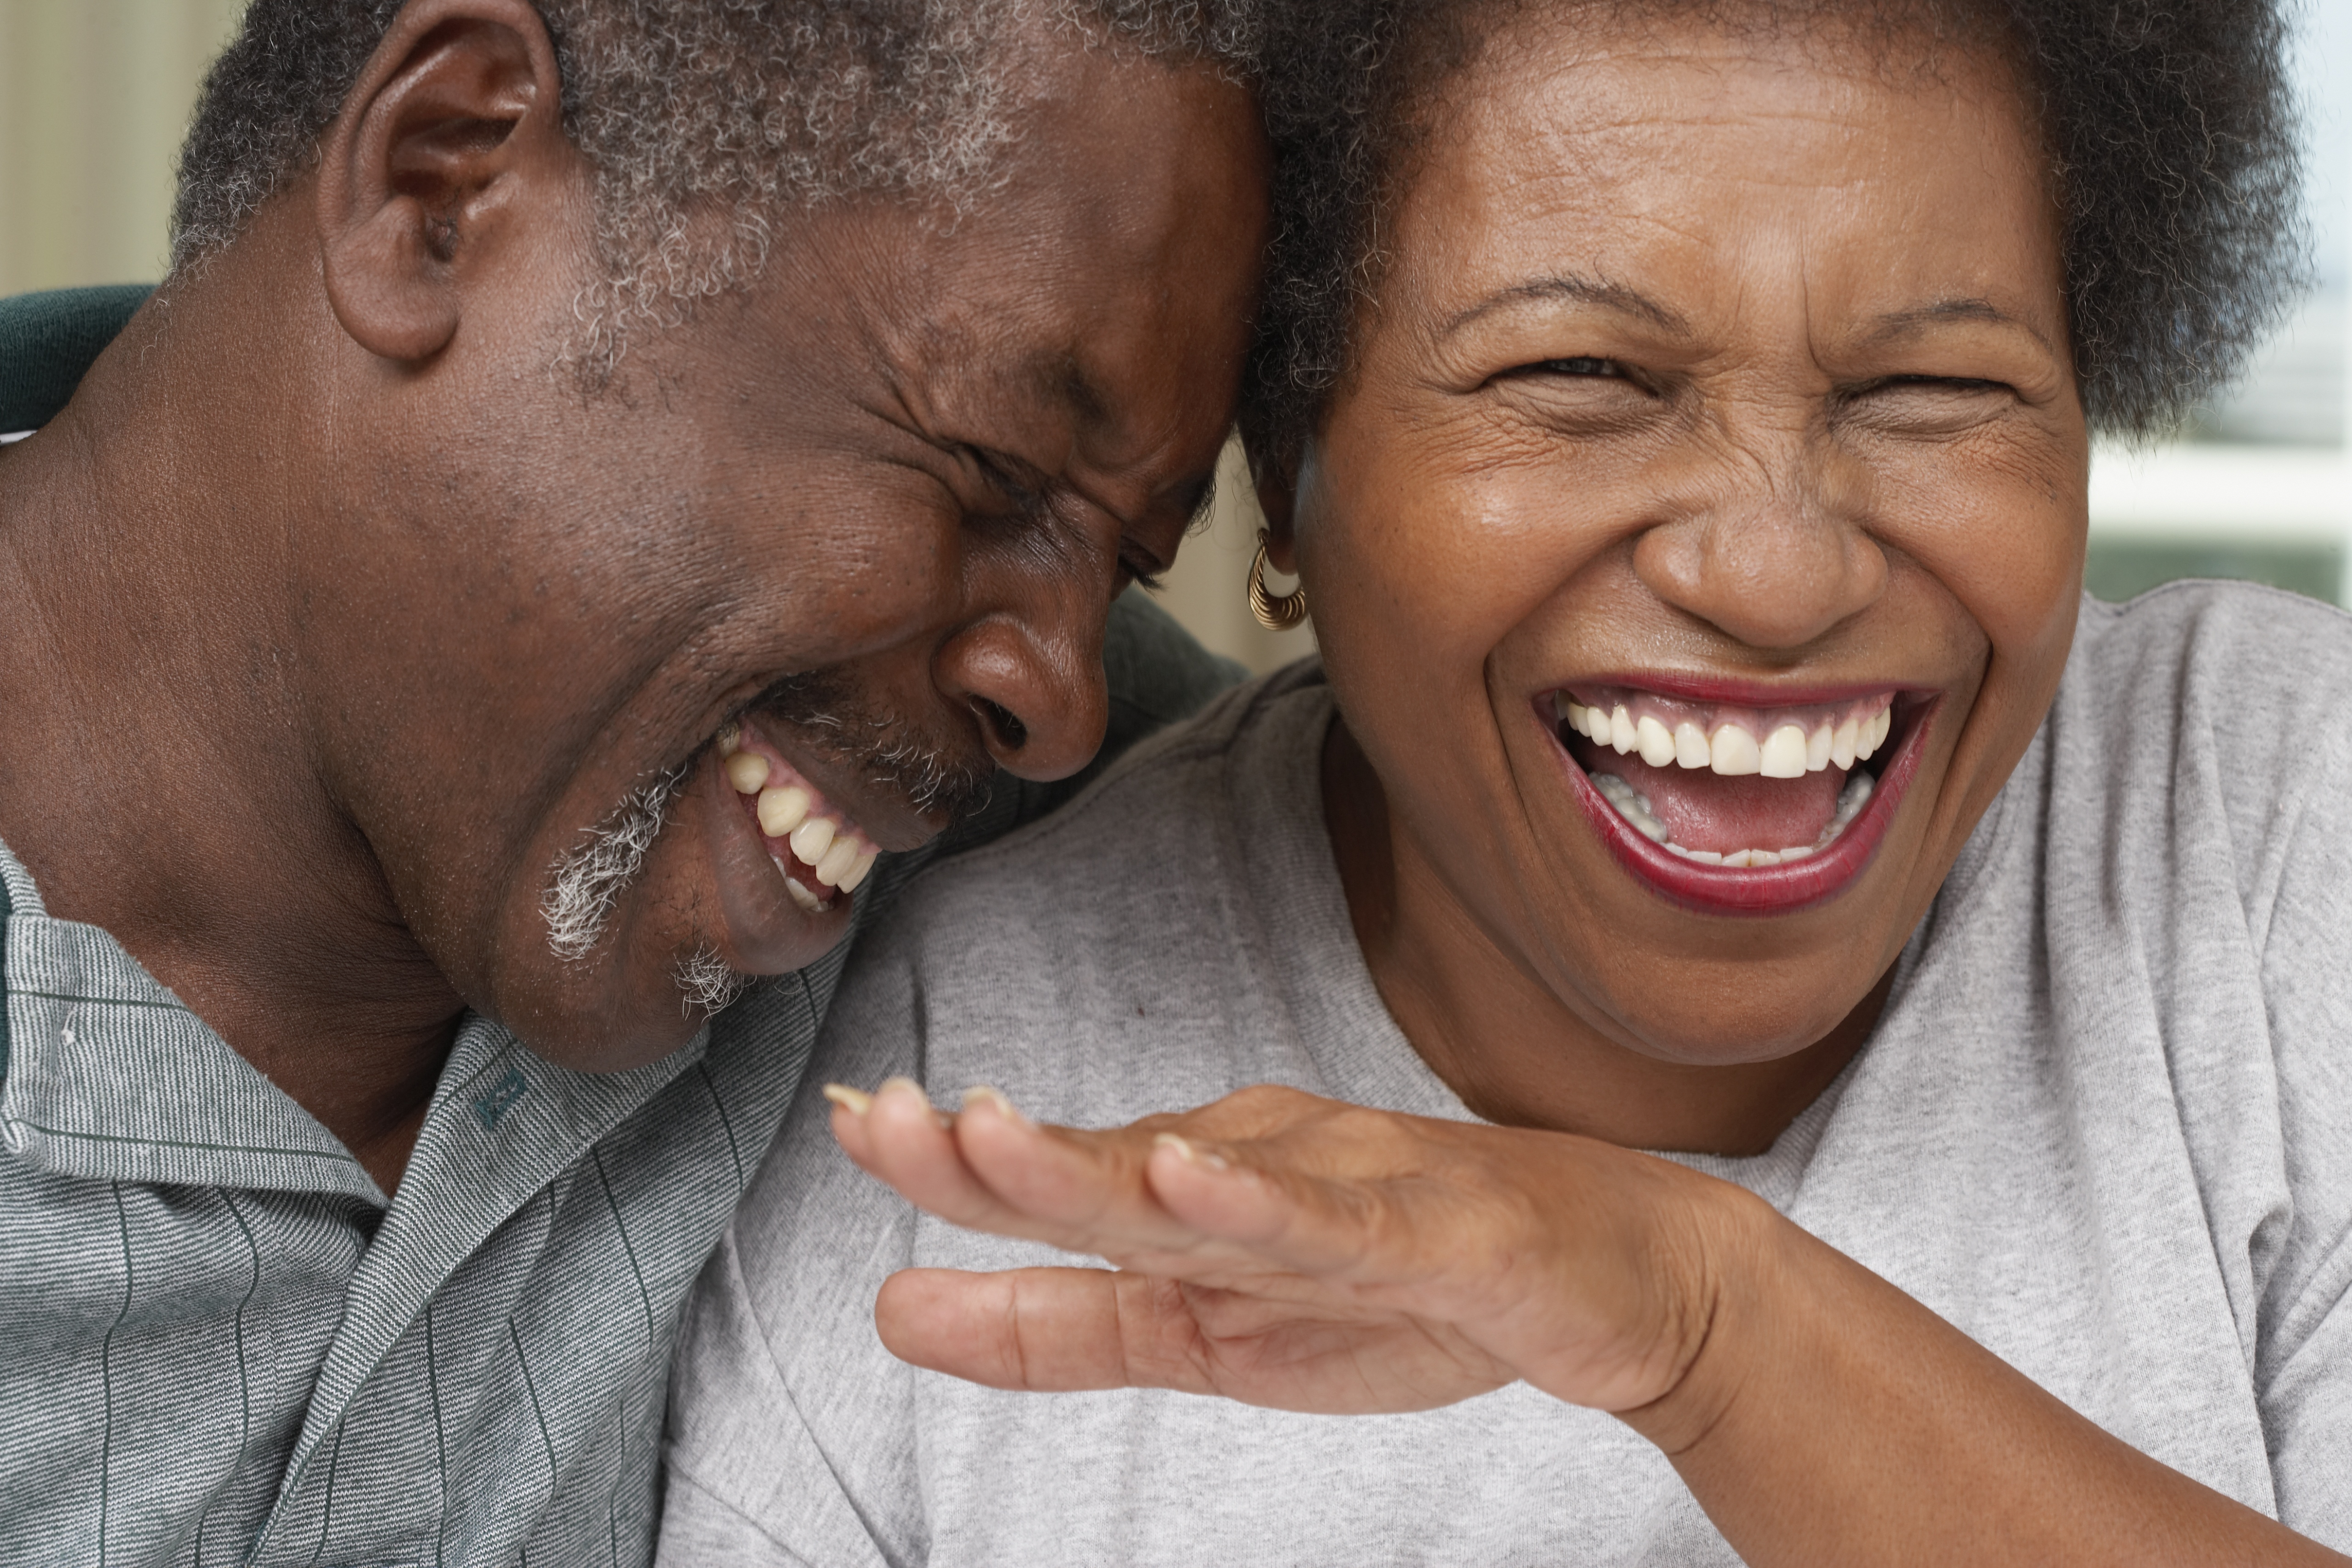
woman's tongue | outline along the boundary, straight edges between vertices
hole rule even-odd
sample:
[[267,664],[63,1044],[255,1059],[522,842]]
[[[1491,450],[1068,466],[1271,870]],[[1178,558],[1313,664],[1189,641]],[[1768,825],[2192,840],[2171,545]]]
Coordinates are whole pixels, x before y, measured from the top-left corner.
[[1833,765],[1793,779],[1719,775],[1705,768],[1685,769],[1678,766],[1653,767],[1635,756],[1603,752],[1589,765],[1593,773],[1614,773],[1649,800],[1654,816],[1667,828],[1671,841],[1685,849],[1731,854],[1747,849],[1771,850],[1812,845],[1832,819],[1848,772]]

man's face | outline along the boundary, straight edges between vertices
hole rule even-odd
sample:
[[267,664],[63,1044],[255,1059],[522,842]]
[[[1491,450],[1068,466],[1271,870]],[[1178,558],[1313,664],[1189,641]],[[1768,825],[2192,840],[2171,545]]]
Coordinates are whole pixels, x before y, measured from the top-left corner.
[[587,277],[589,212],[507,267],[431,374],[336,472],[342,508],[302,594],[335,646],[311,661],[329,781],[380,864],[404,921],[464,998],[563,1065],[611,1071],[650,1062],[688,1040],[733,977],[797,969],[839,943],[872,852],[912,849],[942,830],[998,766],[1036,779],[1066,776],[1092,758],[1106,726],[1100,642],[1111,601],[1132,577],[1165,567],[1203,495],[1231,416],[1265,225],[1265,152],[1248,94],[1211,72],[1072,47],[1036,66],[1038,93],[1003,182],[963,212],[878,200],[824,210],[781,235],[754,288],[703,306],[687,328],[633,341],[612,391],[584,401],[549,372]]

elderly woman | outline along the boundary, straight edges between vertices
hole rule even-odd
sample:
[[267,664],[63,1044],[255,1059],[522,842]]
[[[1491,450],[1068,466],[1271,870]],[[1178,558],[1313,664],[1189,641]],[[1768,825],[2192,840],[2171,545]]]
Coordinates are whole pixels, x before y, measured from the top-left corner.
[[[2155,429],[2212,384],[2275,300],[2290,195],[2274,16],[2261,0],[1402,5],[1323,5],[1286,49],[1285,215],[1248,430],[1274,524],[1270,553],[1300,572],[1324,650],[1135,755],[1058,820],[934,872],[850,972],[812,1078],[864,1085],[797,1108],[922,1211],[804,1136],[761,1174],[690,1315],[667,1498],[666,1555],[799,1563],[2343,1562],[2352,1521],[2352,629],[2335,611],[2257,588],[2180,584],[2118,608],[2080,599],[2089,431]],[[940,1114],[923,1088],[992,1084]]]

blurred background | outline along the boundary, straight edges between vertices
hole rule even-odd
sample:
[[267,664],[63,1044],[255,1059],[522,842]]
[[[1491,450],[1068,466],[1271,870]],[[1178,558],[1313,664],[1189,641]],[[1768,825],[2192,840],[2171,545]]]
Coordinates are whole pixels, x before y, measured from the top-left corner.
[[[2263,352],[2247,380],[2176,440],[2143,450],[2100,450],[2094,458],[2089,586],[2105,598],[2123,599],[2176,576],[2228,576],[2261,580],[2342,604],[2352,601],[2352,394],[2347,394],[2352,327],[2352,0],[2304,0],[2294,68],[2304,103],[2317,287]],[[203,71],[233,30],[242,0],[0,0],[0,295],[87,284],[155,280],[163,267],[173,158]],[[1264,670],[1310,650],[1312,627],[1279,635],[1260,630],[1246,612],[1243,584],[1259,520],[1236,450],[1228,450],[1215,514],[1171,573],[1162,601],[1210,645]]]

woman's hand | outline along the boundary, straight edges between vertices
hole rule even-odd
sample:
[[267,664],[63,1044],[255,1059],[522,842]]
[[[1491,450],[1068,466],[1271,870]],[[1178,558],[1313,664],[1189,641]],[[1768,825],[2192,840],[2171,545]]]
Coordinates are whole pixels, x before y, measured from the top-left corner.
[[935,1112],[917,1084],[897,1079],[872,1096],[835,1088],[835,1134],[857,1164],[940,1218],[1110,1259],[1119,1270],[1045,1267],[989,1275],[914,1269],[886,1282],[875,1311],[885,1344],[907,1361],[996,1387],[1038,1391],[1155,1385],[1297,1410],[1344,1413],[1427,1409],[1521,1379],[1564,1400],[1612,1412],[1664,1450],[1717,1526],[1748,1563],[2346,1563],[2349,1561],[2117,1441],[1885,1281],[1787,1222],[1748,1193],[1666,1162],[1582,1138],[1376,1113],[1278,1088],[1249,1089],[1202,1109],[1100,1133],[1034,1126],[991,1091],[974,1091],[956,1116]]
[[957,1117],[935,1112],[916,1084],[897,1079],[871,1098],[836,1090],[835,1134],[855,1161],[923,1207],[954,1223],[1108,1258],[1120,1270],[1039,1269],[989,1275],[910,1270],[887,1282],[876,1307],[884,1343],[905,1360],[992,1385],[1038,1391],[1159,1385],[1292,1409],[1351,1413],[1428,1409],[1522,1379],[1564,1400],[1619,1413],[1656,1405],[1676,1392],[1708,1336],[1722,1256],[1778,1218],[1747,1194],[1666,1162],[1581,1138],[1441,1122],[1364,1110],[1284,1089],[1253,1088],[1196,1111],[1097,1134],[1034,1125],[992,1092],[974,1091]]

